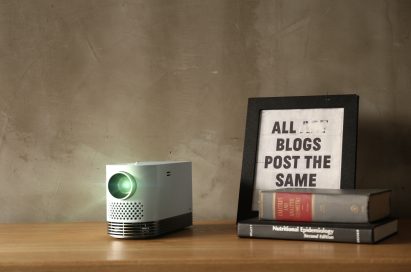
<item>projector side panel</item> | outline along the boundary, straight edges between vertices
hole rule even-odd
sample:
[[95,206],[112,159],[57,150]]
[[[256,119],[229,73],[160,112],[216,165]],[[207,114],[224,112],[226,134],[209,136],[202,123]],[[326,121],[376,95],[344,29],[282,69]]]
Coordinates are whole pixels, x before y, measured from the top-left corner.
[[158,194],[158,201],[159,205],[158,214],[159,219],[164,219],[185,214],[192,213],[192,175],[191,162],[186,162],[182,163],[177,163],[157,166],[157,180],[159,181]]

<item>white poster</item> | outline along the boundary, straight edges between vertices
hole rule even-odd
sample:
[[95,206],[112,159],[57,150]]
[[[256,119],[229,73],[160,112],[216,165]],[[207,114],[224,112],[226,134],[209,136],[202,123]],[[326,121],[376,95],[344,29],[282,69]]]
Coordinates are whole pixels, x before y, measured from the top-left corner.
[[326,109],[298,109],[276,110],[265,110],[261,111],[257,158],[252,209],[258,211],[258,194],[260,190],[269,190],[283,188],[325,188],[340,189],[344,114],[344,108],[328,108]]

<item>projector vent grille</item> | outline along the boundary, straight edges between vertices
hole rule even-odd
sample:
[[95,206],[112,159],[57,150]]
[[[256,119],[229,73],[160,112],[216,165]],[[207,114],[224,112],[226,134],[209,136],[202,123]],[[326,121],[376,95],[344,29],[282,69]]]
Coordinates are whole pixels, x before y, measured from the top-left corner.
[[108,234],[114,237],[121,238],[149,238],[155,236],[159,234],[159,226],[157,222],[134,223],[122,223],[108,222]]
[[108,204],[108,217],[112,220],[141,220],[144,216],[143,204],[139,202],[113,202]]

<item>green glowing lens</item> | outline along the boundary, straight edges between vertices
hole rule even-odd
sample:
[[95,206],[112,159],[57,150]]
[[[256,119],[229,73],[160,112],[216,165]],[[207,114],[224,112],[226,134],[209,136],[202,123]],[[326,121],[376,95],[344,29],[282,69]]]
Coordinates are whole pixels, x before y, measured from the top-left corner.
[[108,186],[109,191],[112,196],[119,199],[126,199],[128,198],[135,192],[136,188],[136,183],[133,177],[129,174],[125,172],[120,172],[115,174],[109,179]]

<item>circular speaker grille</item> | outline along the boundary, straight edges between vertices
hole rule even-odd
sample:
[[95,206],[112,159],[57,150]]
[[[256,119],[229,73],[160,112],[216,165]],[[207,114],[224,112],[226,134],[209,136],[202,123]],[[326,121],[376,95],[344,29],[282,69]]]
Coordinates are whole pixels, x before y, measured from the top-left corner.
[[144,209],[143,211],[143,206],[144,205],[139,202],[113,202],[108,204],[108,217],[113,220],[140,220],[142,219],[144,215],[143,216]]

